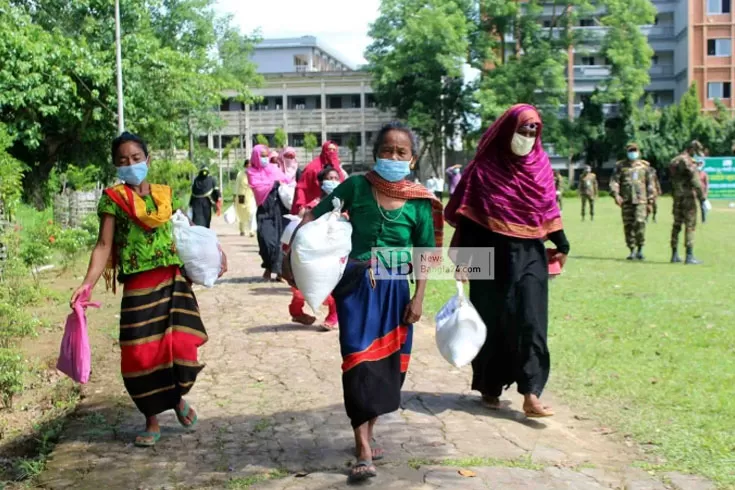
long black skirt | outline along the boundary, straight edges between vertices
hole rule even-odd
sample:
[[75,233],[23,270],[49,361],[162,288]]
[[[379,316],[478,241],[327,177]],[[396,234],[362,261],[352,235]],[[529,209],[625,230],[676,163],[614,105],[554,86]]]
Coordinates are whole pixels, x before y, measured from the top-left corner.
[[283,252],[281,246],[280,240],[285,227],[285,220],[284,215],[288,214],[289,210],[284,207],[278,195],[278,183],[276,183],[266,200],[258,207],[256,215],[257,223],[257,235],[259,248],[259,252],[262,262],[261,267],[277,275],[282,275]]
[[192,220],[195,225],[210,228],[212,216],[212,202],[209,197],[192,197],[190,203],[192,210]]
[[534,239],[518,239],[494,233],[468,220],[463,220],[461,237],[470,237],[462,242],[463,247],[494,247],[495,280],[470,280],[470,299],[486,325],[488,332],[485,344],[472,364],[473,370],[472,389],[478,391],[487,396],[500,396],[504,388],[516,382],[519,393],[540,396],[544,389],[550,373],[550,356],[547,342],[548,320],[548,263],[543,241]]

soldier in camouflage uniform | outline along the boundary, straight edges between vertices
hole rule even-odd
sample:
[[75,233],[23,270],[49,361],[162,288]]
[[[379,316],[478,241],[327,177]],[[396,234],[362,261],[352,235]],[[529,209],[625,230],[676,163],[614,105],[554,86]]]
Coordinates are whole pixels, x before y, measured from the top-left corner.
[[556,191],[556,196],[557,201],[560,211],[562,210],[562,197],[564,180],[561,174],[558,170],[554,170],[554,180]]
[[653,218],[653,222],[656,223],[657,221],[657,213],[658,209],[657,202],[658,197],[662,195],[662,191],[658,177],[656,171],[652,167],[651,172],[651,178],[653,179],[654,195],[647,207],[647,213],[646,222],[652,214]]
[[581,213],[582,221],[586,220],[585,219],[586,206],[589,201],[590,215],[591,221],[594,221],[594,205],[598,195],[598,183],[596,175],[591,171],[591,167],[588,164],[584,169],[582,176],[580,178],[580,191],[582,207],[581,208]]
[[630,252],[627,260],[644,260],[643,249],[645,241],[645,234],[647,206],[654,192],[650,164],[640,158],[640,152],[637,144],[633,143],[626,146],[627,160],[617,161],[610,183],[610,192],[617,205],[621,207],[624,227],[625,240]]
[[698,168],[694,158],[703,155],[703,146],[696,140],[690,143],[685,151],[673,159],[669,168],[672,186],[674,222],[671,235],[672,263],[681,262],[678,252],[679,235],[683,224],[685,226],[686,264],[699,264],[693,253],[694,240],[697,218],[697,213],[700,208],[700,204],[706,201],[701,183]]

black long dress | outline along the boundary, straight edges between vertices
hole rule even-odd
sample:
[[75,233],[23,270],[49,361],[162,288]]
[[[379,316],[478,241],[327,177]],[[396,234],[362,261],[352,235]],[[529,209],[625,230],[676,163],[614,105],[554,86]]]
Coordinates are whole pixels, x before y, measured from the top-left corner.
[[[466,218],[462,218],[459,223],[460,235],[459,247],[494,247],[495,280],[470,280],[470,300],[487,326],[487,339],[479,354],[472,363],[473,370],[472,389],[490,397],[500,396],[504,388],[516,382],[519,393],[540,396],[548,380],[550,371],[550,356],[547,342],[548,320],[548,262],[544,242],[539,239],[521,239],[498,234]],[[568,244],[562,230],[558,236],[550,237],[561,251],[568,252]]]
[[190,206],[192,210],[192,220],[195,225],[202,226],[209,228],[211,224],[212,212],[212,208],[221,196],[215,180],[210,175],[200,172],[193,182],[190,202]]
[[277,181],[266,199],[257,209],[256,217],[257,221],[257,236],[259,247],[259,251],[262,261],[261,267],[277,275],[282,275],[283,252],[281,246],[280,240],[285,227],[285,220],[284,215],[288,214],[289,210],[284,207],[278,194],[279,183]]

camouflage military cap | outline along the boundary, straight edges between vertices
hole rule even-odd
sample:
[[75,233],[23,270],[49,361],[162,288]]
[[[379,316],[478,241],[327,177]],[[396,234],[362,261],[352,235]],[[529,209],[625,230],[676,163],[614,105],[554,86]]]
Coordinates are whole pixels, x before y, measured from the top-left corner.
[[704,148],[702,144],[697,140],[692,140],[694,141],[691,141],[687,149],[697,154],[701,154],[704,152]]
[[626,151],[639,151],[639,147],[637,143],[629,143],[626,147]]

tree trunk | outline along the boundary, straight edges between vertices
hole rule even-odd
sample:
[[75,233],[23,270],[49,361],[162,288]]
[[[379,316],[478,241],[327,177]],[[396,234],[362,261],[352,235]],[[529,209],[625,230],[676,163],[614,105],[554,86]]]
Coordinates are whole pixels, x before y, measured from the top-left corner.
[[26,173],[23,180],[23,184],[28,202],[38,210],[43,210],[46,206],[46,198],[49,190],[48,185],[50,173],[54,166],[55,157],[47,155],[45,161],[32,166],[29,172]]

